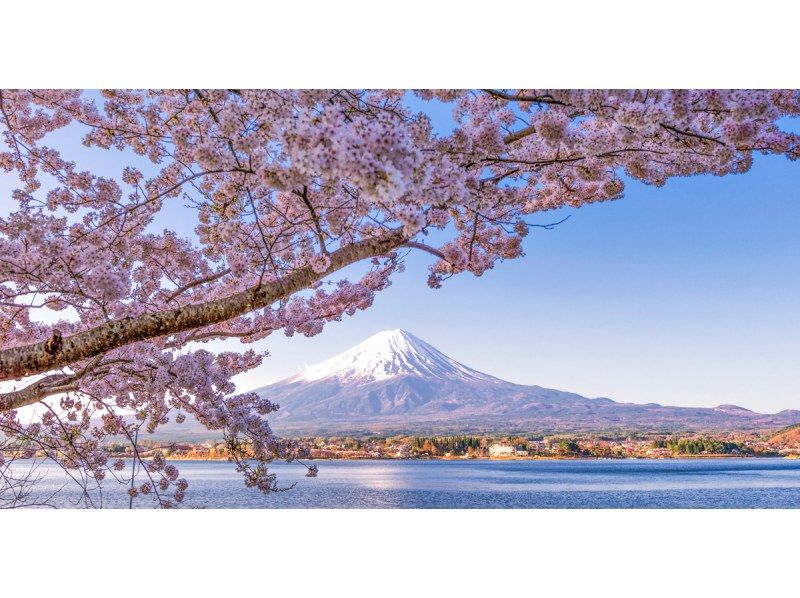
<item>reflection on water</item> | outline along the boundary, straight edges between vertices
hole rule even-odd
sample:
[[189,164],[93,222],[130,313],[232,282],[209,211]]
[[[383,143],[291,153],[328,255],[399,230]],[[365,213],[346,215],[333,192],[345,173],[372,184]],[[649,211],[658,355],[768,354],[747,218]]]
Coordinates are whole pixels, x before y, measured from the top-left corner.
[[[297,484],[290,491],[266,496],[244,486],[241,476],[229,462],[187,461],[175,462],[190,484],[185,505],[191,507],[222,508],[795,508],[800,507],[800,460],[772,459],[699,459],[691,460],[545,461],[320,461],[318,478],[304,478],[305,469],[297,465],[277,464],[273,466],[283,485]],[[62,487],[66,481],[62,471],[44,464],[38,471],[47,475],[36,490],[44,495]],[[108,483],[103,493],[103,506],[127,507],[128,499],[124,488]],[[58,506],[71,507],[70,486],[58,496]]]

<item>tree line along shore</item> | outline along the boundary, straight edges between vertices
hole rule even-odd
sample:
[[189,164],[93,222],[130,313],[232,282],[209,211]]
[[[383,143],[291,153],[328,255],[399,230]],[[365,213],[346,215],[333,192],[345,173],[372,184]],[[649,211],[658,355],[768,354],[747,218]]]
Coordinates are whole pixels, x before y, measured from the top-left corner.
[[[593,435],[580,437],[564,435],[545,436],[499,435],[428,435],[300,437],[294,440],[303,453],[314,459],[605,459],[628,458],[747,457],[800,457],[800,426],[765,433],[644,435],[611,436]],[[230,453],[224,441],[210,441],[196,443],[139,440],[139,456],[146,456],[158,452],[171,459],[225,460]],[[131,445],[124,443],[110,443],[108,449],[116,457],[132,457]]]

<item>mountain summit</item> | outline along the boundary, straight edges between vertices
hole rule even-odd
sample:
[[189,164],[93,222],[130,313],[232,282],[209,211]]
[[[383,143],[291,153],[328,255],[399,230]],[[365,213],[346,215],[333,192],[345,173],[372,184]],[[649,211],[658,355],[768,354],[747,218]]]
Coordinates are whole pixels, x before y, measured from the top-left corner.
[[488,432],[567,433],[612,431],[751,430],[780,427],[800,422],[800,411],[789,410],[766,416],[727,403],[715,408],[672,407],[653,404],[618,403],[606,398],[588,398],[569,392],[508,382],[470,368],[445,355],[426,342],[403,330],[391,330],[377,333],[354,347],[330,359],[309,367],[299,374],[254,391],[281,406],[269,419],[278,434],[329,434],[374,432],[443,433]]
[[403,330],[398,329],[379,332],[352,348],[332,358],[314,366],[309,366],[297,378],[307,382],[311,382],[333,377],[343,383],[367,383],[405,375],[439,379],[454,379],[466,381],[501,382],[500,380],[467,367],[448,357],[427,343]]

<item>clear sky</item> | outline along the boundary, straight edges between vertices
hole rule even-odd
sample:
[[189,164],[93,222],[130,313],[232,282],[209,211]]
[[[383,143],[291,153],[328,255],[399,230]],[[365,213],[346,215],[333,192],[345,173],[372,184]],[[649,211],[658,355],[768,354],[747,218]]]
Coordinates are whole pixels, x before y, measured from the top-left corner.
[[[480,278],[467,274],[454,277],[437,291],[425,285],[430,255],[413,255],[390,289],[378,295],[373,308],[329,326],[315,338],[277,334],[256,344],[272,354],[261,367],[237,378],[240,390],[249,390],[295,373],[305,365],[324,360],[383,329],[404,328],[471,367],[517,383],[534,384],[623,401],[699,406],[733,403],[762,412],[800,407],[800,281],[797,274],[800,255],[800,164],[780,158],[758,156],[750,172],[739,176],[676,178],[661,189],[628,182],[624,200],[539,215],[538,222],[551,222],[571,213],[571,218],[552,231],[536,230],[524,241],[526,257],[500,264]],[[74,134],[60,134],[57,146],[91,162],[84,165],[102,173],[118,175],[126,159],[115,151],[101,157],[82,147]],[[174,202],[158,225],[182,230],[187,220],[180,202]],[[434,122],[443,133],[450,127],[448,107],[433,106]],[[14,183],[0,174],[0,191],[5,195]]]

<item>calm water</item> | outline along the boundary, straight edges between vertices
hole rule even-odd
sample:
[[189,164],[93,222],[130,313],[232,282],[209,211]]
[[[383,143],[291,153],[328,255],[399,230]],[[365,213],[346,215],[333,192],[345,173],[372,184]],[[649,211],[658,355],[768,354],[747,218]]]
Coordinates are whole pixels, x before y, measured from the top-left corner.
[[[533,461],[317,461],[320,470],[318,478],[305,478],[303,468],[296,465],[278,464],[272,466],[285,484],[298,483],[287,492],[264,496],[246,487],[230,463],[215,461],[190,461],[174,462],[189,483],[185,506],[216,508],[800,508],[800,460],[727,458],[687,460]],[[50,466],[43,466],[38,472],[47,474],[38,489],[43,493],[62,487],[67,478]],[[111,483],[102,495],[105,507],[127,506],[128,501],[123,489]],[[70,507],[68,485],[57,500],[59,506]]]

